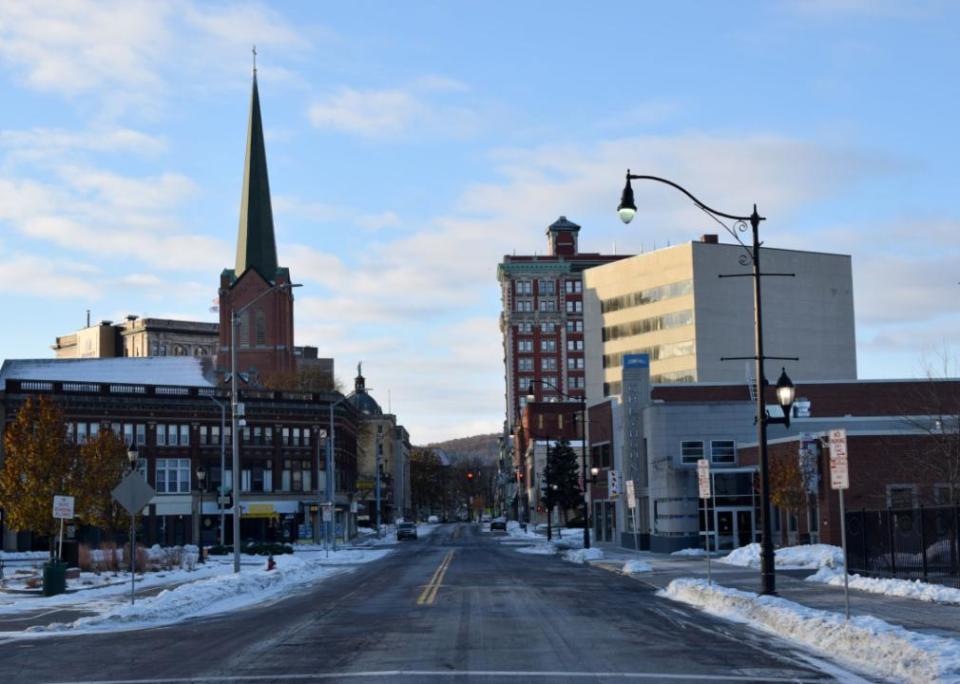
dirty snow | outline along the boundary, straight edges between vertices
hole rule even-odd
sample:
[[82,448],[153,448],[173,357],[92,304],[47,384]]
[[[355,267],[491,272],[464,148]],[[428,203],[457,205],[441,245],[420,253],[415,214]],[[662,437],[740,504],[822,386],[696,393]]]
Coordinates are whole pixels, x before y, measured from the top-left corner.
[[670,556],[683,557],[704,557],[707,555],[705,550],[701,548],[686,548],[671,553]]
[[708,585],[704,579],[677,579],[658,595],[692,605],[719,617],[749,624],[856,667],[865,669],[897,681],[918,682],[960,681],[960,641],[930,635],[918,634],[869,616],[857,616],[846,622],[841,614],[812,609],[775,596],[763,596],[728,588]]
[[650,564],[644,561],[633,559],[635,560],[628,560],[623,566],[622,573],[627,574],[643,573],[652,571],[652,568]]
[[[811,569],[843,567],[843,556],[841,547],[823,544],[813,544],[779,548],[775,552],[775,565],[780,568]],[[742,567],[760,567],[760,543],[754,543],[736,549],[726,556],[717,559],[721,562]]]
[[592,547],[588,549],[582,549],[568,550],[563,553],[563,559],[567,561],[579,564],[583,564],[589,561],[596,560],[600,560],[604,558],[604,554],[602,550],[596,547]]
[[[960,605],[960,589],[953,588],[914,580],[864,577],[858,574],[850,574],[848,578],[849,588],[867,592],[902,597],[935,603]],[[806,578],[806,581],[826,583],[835,586],[843,586],[843,571],[825,567],[814,574]]]

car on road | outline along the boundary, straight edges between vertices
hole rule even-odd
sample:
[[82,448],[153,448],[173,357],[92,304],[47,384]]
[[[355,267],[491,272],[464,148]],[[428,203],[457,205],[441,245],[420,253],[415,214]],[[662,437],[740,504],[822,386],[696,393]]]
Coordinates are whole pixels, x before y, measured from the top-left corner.
[[506,518],[499,517],[492,520],[490,524],[490,531],[499,530],[506,531]]
[[491,522],[492,517],[488,514],[482,514],[480,522],[483,523],[487,523]]
[[438,516],[434,515],[430,515],[428,518],[428,523],[431,524],[436,524],[440,522]]
[[399,542],[399,540],[410,539],[415,540],[418,538],[417,533],[417,528],[415,524],[411,522],[402,522],[397,525],[396,537]]

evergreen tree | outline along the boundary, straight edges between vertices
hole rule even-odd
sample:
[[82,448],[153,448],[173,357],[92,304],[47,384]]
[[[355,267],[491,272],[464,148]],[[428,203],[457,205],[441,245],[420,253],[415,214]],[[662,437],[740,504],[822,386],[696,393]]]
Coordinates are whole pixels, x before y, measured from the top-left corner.
[[76,494],[74,484],[76,449],[67,442],[64,415],[59,405],[54,400],[42,395],[39,399],[28,398],[4,434],[4,458],[0,472],[0,502],[7,516],[6,525],[12,529],[30,531],[51,537],[58,532],[59,521],[52,517],[53,496]]
[[[549,505],[558,505],[564,513],[565,520],[567,510],[576,508],[582,504],[582,491],[580,485],[580,476],[577,453],[571,448],[567,440],[562,440],[555,443],[552,449],[548,450],[547,462],[545,469],[545,479],[549,483],[547,494]],[[552,489],[553,484],[557,484],[557,490]]]

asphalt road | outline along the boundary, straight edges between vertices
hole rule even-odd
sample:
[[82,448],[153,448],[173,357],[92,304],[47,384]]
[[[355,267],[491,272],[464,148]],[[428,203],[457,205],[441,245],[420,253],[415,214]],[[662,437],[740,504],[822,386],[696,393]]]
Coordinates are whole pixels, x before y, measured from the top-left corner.
[[573,565],[554,557],[521,554],[472,525],[447,525],[426,539],[404,543],[387,557],[273,603],[214,618],[199,619],[164,628],[88,636],[56,637],[0,643],[0,682],[291,682],[466,682],[781,681],[857,681],[856,675],[766,635],[657,597],[652,586],[602,569]]

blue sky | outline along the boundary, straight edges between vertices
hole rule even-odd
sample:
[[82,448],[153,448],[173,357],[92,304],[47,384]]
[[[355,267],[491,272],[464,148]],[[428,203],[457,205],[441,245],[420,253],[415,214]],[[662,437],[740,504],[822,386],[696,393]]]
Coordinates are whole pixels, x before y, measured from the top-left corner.
[[957,186],[959,10],[954,3],[815,0],[722,3],[436,2],[387,3],[74,2],[0,4],[0,288],[5,322],[0,358],[46,357],[55,336],[82,327],[88,307],[96,321],[132,314],[212,320],[219,271],[233,263],[250,86],[250,46],[255,43],[280,260],[305,287],[297,291],[297,340],[336,358],[337,374],[349,387],[359,359],[375,396],[396,412],[416,443],[498,429],[503,415],[503,381],[495,268],[504,254],[545,250],[544,228],[562,214],[582,225],[581,249],[633,253],[715,232],[702,215],[666,188],[636,186],[639,217],[625,228],[614,213],[625,169],[670,177],[722,211],[747,214],[755,201],[768,218],[761,237],[771,246],[852,254],[860,377],[916,377],[952,350],[960,332]]

